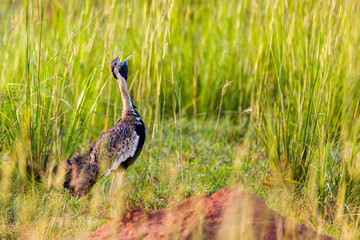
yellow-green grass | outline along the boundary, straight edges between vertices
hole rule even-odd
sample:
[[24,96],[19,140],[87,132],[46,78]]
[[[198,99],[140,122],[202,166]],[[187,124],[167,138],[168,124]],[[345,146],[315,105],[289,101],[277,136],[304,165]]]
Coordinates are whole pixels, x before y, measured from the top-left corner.
[[[0,238],[25,237],[29,236],[47,238],[76,237],[97,228],[126,209],[140,206],[146,209],[154,209],[168,206],[193,195],[212,193],[221,188],[243,186],[265,199],[270,206],[299,222],[310,224],[316,229],[331,235],[350,239],[358,237],[358,212],[360,189],[359,77],[360,7],[356,1],[239,1],[235,0],[219,1],[52,1],[31,0],[27,1],[0,1],[0,188]],[[108,195],[110,179],[104,178],[95,187],[90,196],[79,200],[71,197],[57,188],[51,188],[48,176],[53,166],[60,161],[85,151],[102,131],[112,126],[121,115],[121,97],[115,81],[108,72],[109,61],[116,55],[123,48],[123,57],[130,55],[128,83],[131,95],[146,123],[148,136],[142,155],[126,174],[123,191],[119,198],[127,201],[112,201]]]

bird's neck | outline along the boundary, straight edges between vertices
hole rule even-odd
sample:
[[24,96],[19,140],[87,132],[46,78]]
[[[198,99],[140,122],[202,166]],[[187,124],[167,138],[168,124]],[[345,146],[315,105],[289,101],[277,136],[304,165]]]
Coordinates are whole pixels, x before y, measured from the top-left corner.
[[118,77],[118,83],[120,88],[121,96],[122,96],[123,108],[122,115],[126,114],[124,113],[133,112],[134,110],[133,105],[129,94],[127,89],[127,85],[125,80],[123,79],[119,79]]

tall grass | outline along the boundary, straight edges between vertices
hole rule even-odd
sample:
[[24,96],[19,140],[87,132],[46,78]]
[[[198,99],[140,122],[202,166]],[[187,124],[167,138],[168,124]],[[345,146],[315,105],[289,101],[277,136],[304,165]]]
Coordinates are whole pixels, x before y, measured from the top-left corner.
[[[116,84],[108,72],[109,61],[123,48],[123,57],[134,55],[129,61],[129,89],[134,102],[146,122],[148,137],[144,154],[128,175],[148,176],[147,180],[137,180],[140,187],[130,186],[133,202],[146,208],[164,207],[169,203],[197,193],[211,193],[224,186],[244,185],[274,202],[269,193],[279,190],[286,201],[292,203],[285,207],[273,206],[284,213],[290,208],[292,216],[314,225],[326,221],[325,227],[318,228],[331,234],[356,236],[358,227],[358,206],[360,190],[359,146],[359,102],[360,98],[358,70],[359,20],[359,5],[351,1],[232,1],[89,1],[60,1],[22,0],[0,2],[0,46],[1,52],[0,77],[0,174],[4,220],[2,228],[9,232],[15,222],[26,223],[18,219],[25,195],[39,204],[38,209],[52,210],[44,206],[49,200],[38,192],[48,191],[46,180],[50,170],[59,161],[85,151],[102,131],[112,126],[121,114],[121,97]],[[67,208],[73,206],[79,211],[85,206],[67,200],[63,203],[65,196],[60,194],[52,203]],[[108,208],[105,197],[99,194],[97,205]],[[177,194],[173,187],[179,180],[182,187]],[[95,229],[102,220],[96,220],[89,230]],[[14,235],[18,234],[23,227],[17,227]],[[77,220],[70,213],[71,223]],[[55,230],[43,236],[52,236]]]

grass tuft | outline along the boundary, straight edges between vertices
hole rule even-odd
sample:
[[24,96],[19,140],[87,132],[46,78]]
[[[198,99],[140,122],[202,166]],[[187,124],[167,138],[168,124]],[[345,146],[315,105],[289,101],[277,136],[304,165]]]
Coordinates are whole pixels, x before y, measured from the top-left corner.
[[[124,210],[133,208],[156,209],[172,205],[190,196],[213,193],[221,188],[242,186],[265,199],[270,206],[299,222],[309,224],[317,230],[344,239],[359,238],[358,204],[360,193],[360,129],[359,106],[360,100],[358,58],[360,8],[354,1],[238,1],[234,0],[218,1],[89,1],[57,1],[25,0],[20,1],[1,1],[0,6],[0,152],[0,238],[76,238],[101,226],[109,220],[119,217]],[[60,161],[84,152],[101,133],[112,126],[119,118],[122,110],[120,93],[108,70],[108,64],[121,48],[124,56],[133,56],[129,61],[129,91],[146,123],[148,137],[142,155],[128,171],[118,201],[110,201],[108,194],[110,180],[106,177],[96,184],[90,196],[81,199],[71,198],[60,189],[50,186],[48,177],[53,167]]]

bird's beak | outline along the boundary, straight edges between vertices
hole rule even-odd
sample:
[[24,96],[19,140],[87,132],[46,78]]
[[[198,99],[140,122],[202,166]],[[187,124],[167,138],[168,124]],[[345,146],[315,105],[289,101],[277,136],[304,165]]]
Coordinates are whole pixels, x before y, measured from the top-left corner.
[[118,63],[120,63],[120,56],[122,51],[121,49],[116,59],[113,59]]

